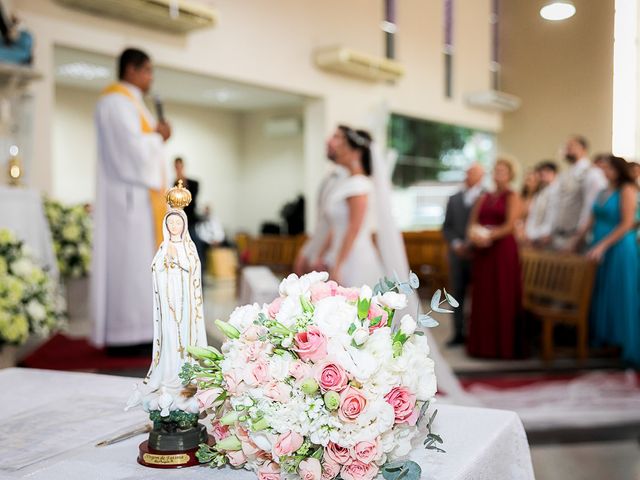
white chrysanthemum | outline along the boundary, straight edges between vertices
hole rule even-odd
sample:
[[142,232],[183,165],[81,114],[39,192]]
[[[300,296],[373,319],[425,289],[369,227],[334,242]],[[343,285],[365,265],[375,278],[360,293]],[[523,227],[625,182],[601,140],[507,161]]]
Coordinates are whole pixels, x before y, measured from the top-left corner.
[[17,276],[25,278],[29,276],[31,272],[34,268],[34,265],[32,261],[25,257],[23,257],[11,263],[10,270]]
[[45,308],[42,304],[35,300],[31,300],[26,307],[26,311],[29,316],[34,320],[40,322],[38,321],[43,321],[46,317],[47,313]]
[[228,323],[237,329],[241,333],[245,331],[256,320],[258,315],[261,311],[261,309],[257,303],[254,304],[237,307],[230,316]]

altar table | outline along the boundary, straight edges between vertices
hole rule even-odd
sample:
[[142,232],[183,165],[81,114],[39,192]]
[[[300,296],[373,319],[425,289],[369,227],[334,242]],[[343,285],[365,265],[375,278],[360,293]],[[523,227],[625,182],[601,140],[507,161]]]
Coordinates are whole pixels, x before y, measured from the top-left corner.
[[[105,447],[94,447],[95,443],[125,431],[145,423],[147,416],[141,411],[122,412],[122,408],[136,381],[131,378],[92,374],[11,368],[0,371],[0,480],[23,478],[37,480],[92,480],[165,479],[256,480],[254,474],[248,471],[231,469],[213,470],[207,467],[194,467],[183,470],[156,470],[137,465],[138,446],[145,438],[140,436]],[[426,451],[419,447],[412,453],[411,458],[422,466],[422,479],[449,480],[530,480],[534,478],[528,443],[521,421],[515,413],[509,411],[438,405],[438,412],[433,429],[443,437],[446,454]],[[63,452],[16,470],[12,456],[5,453],[11,449],[28,454],[30,449],[42,448],[42,441]],[[89,418],[78,411],[78,418],[56,434],[54,413],[61,408],[74,412],[74,406],[106,404],[102,413]],[[15,426],[11,432],[6,432],[6,425],[22,418],[33,418],[40,431],[26,432]],[[72,430],[84,437],[84,444],[74,445]],[[37,438],[42,436],[37,442],[17,445],[31,436]]]

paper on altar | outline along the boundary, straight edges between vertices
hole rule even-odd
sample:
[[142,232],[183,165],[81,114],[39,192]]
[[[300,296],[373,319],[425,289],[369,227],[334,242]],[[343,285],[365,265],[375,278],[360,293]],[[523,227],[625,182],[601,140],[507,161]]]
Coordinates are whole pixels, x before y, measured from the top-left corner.
[[124,412],[121,398],[109,397],[86,396],[80,399],[72,396],[57,399],[54,403],[46,403],[3,420],[0,424],[0,471],[15,471],[41,461],[54,457],[92,442],[99,441],[123,431],[127,431],[144,423],[148,416],[142,412]]

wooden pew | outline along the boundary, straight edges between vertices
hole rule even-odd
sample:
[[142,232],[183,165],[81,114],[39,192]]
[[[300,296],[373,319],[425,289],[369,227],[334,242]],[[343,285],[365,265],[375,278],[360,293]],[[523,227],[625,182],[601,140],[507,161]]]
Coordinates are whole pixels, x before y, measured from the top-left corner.
[[577,330],[577,357],[581,362],[588,357],[588,321],[591,296],[597,265],[581,256],[528,249],[522,249],[521,254],[523,269],[523,304],[525,309],[542,321],[542,356],[547,363],[554,360],[554,343],[553,334],[555,325],[561,323],[575,326]]
[[426,231],[403,232],[403,237],[410,267],[419,277],[423,286],[425,286],[431,291],[444,287],[448,287],[448,271],[447,246],[441,231],[437,230],[424,230]]

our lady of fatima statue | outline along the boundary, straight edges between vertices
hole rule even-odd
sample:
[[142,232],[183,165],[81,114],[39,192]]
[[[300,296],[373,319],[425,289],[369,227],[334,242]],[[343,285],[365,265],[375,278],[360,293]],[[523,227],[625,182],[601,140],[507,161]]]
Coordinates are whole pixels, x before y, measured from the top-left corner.
[[203,302],[201,282],[201,268],[195,245],[191,239],[188,230],[187,217],[182,209],[191,202],[191,196],[180,181],[178,186],[171,189],[167,195],[167,201],[170,207],[163,220],[163,241],[153,261],[152,268],[154,308],[154,334],[152,362],[146,377],[129,400],[127,409],[141,403],[145,411],[159,410],[163,417],[169,416],[170,412],[177,410],[193,414],[198,413],[198,402],[194,397],[186,394],[179,375],[183,365],[191,360],[187,352],[187,346],[207,347],[207,342],[203,314]]

